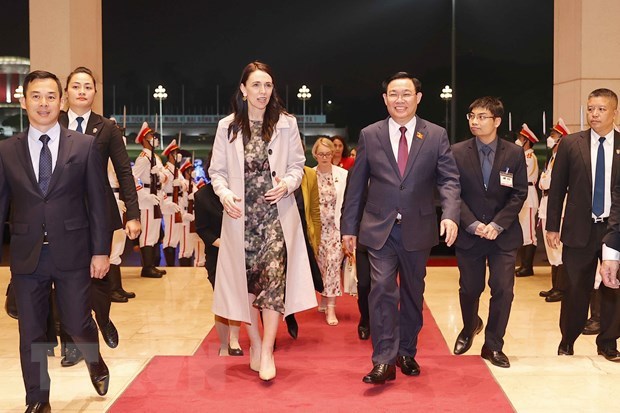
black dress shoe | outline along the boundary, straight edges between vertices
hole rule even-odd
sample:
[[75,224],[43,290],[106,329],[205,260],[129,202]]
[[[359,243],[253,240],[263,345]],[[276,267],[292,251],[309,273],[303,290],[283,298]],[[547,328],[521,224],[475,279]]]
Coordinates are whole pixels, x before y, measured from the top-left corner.
[[471,334],[466,333],[464,329],[458,335],[455,343],[453,352],[457,355],[461,355],[468,351],[471,347],[473,343],[473,338],[482,331],[483,327],[483,322],[479,316],[477,325],[474,330]]
[[550,290],[542,291],[539,292],[539,296],[542,297],[546,297],[550,295],[556,290],[552,288]]
[[518,277],[525,277],[532,276],[534,275],[533,268],[528,268],[522,267],[524,268],[519,269],[516,271],[515,272],[515,276]]
[[605,359],[614,362],[620,362],[620,352],[616,349],[602,348],[598,347],[597,350],[598,355],[601,355],[605,357]]
[[409,376],[416,376],[420,375],[420,367],[419,365],[412,356],[398,356],[396,360],[396,364],[400,367],[402,373]]
[[498,367],[506,368],[510,368],[510,363],[508,358],[500,349],[499,351],[495,350],[491,350],[484,346],[483,345],[481,353],[481,357],[489,361],[494,365]]
[[555,290],[552,293],[545,297],[545,301],[548,302],[559,302],[561,301],[563,297],[563,293],[561,291]]
[[71,345],[66,348],[64,356],[61,360],[61,367],[70,367],[75,365],[85,359],[80,351],[75,345]]
[[111,348],[117,348],[119,341],[119,336],[118,331],[110,319],[108,322],[104,327],[100,328],[101,330],[102,336],[106,344]]
[[229,344],[228,347],[228,355],[233,356],[243,356],[244,354],[243,350],[240,348],[232,348]]
[[370,337],[370,330],[368,326],[360,324],[359,326],[358,324],[358,336],[360,340],[368,340]]
[[136,297],[136,295],[134,292],[130,292],[126,291],[122,288],[121,288],[116,291],[119,293],[119,294],[129,299],[131,299]]
[[561,356],[562,355],[567,355],[571,356],[575,354],[574,353],[573,344],[566,344],[561,342],[558,347],[558,349],[557,354]]
[[51,413],[51,407],[49,402],[34,402],[36,403],[32,403],[28,404],[25,413]]
[[110,298],[111,302],[121,303],[125,303],[128,302],[128,298],[122,295],[117,291],[112,291],[110,294]]
[[396,376],[396,372],[395,365],[389,364],[375,364],[372,370],[367,375],[362,378],[363,382],[371,384],[384,384],[386,381],[395,380]]
[[298,335],[298,328],[299,330],[298,324],[295,318],[294,314],[291,314],[284,318],[287,325],[287,330],[289,334],[293,339],[297,339]]
[[163,274],[160,272],[154,267],[143,267],[141,271],[141,277],[148,278],[162,278]]
[[163,275],[167,274],[167,271],[163,269],[160,269],[156,267],[154,267],[154,270],[157,272],[161,273],[161,275]]
[[582,332],[583,335],[596,335],[600,333],[600,321],[597,321],[592,319],[588,319],[584,328]]
[[107,393],[109,385],[109,371],[107,366],[99,354],[99,361],[92,363],[86,363],[89,373],[91,381],[97,393],[101,396],[105,395]]

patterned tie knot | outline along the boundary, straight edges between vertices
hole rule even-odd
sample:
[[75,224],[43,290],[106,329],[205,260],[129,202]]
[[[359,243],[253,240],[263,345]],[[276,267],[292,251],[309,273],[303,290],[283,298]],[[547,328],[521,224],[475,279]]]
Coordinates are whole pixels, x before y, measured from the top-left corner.
[[44,134],[45,135],[41,135],[39,139],[43,144],[45,146],[47,146],[48,142],[49,142],[50,138],[48,135]]

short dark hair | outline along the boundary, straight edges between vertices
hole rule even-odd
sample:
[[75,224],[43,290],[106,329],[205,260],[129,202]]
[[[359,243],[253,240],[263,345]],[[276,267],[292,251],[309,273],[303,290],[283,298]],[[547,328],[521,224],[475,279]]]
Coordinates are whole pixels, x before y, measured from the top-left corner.
[[593,91],[588,95],[588,99],[592,98],[593,97],[604,97],[612,100],[615,104],[616,109],[618,105],[618,97],[616,93],[609,89],[605,88],[600,88]]
[[339,135],[335,135],[330,138],[333,143],[335,140],[339,140],[342,143],[343,147],[342,158],[346,158],[350,156],[349,148],[347,143],[343,137]]
[[469,107],[469,113],[475,108],[482,108],[490,111],[493,116],[501,118],[504,114],[504,108],[503,104],[499,98],[489,96],[481,97],[473,101]]
[[81,66],[75,69],[68,75],[66,84],[65,88],[65,92],[66,91],[73,76],[79,73],[82,73],[90,76],[93,82],[93,85],[96,93],[97,89],[97,86],[95,77],[92,71],[88,68]]
[[36,80],[51,79],[55,81],[57,85],[59,93],[59,98],[62,98],[62,92],[63,94],[61,83],[57,76],[52,73],[45,71],[39,70],[28,73],[24,79],[23,84],[23,93],[25,97],[29,86],[29,84]]
[[383,93],[387,93],[387,88],[390,82],[399,79],[409,79],[413,82],[416,93],[422,93],[422,86],[421,82],[410,73],[401,71],[394,74],[385,79],[382,83],[382,87]]

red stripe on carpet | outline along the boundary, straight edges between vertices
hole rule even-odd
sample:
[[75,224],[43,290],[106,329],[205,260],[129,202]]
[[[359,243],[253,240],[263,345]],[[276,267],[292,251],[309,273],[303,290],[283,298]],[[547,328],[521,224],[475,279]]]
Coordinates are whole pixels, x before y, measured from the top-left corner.
[[337,313],[340,323],[335,327],[325,324],[324,314],[311,310],[297,315],[299,326],[299,340],[293,340],[287,335],[285,323],[280,326],[275,354],[277,370],[277,378],[270,382],[262,382],[256,373],[249,369],[248,342],[243,327],[241,344],[247,355],[240,357],[217,357],[219,344],[214,328],[194,356],[180,357],[156,356],[108,411],[115,412],[184,412],[188,411],[273,412],[286,412],[296,409],[303,412],[400,411],[409,410],[429,412],[475,411],[512,412],[512,407],[480,356],[452,356],[430,312],[425,308],[425,324],[420,335],[417,360],[422,370],[420,377],[406,377],[397,370],[397,379],[385,385],[367,385],[360,380],[371,368],[371,342],[357,339],[358,312],[355,299],[347,296],[338,299]]
[[457,261],[456,257],[430,257],[427,262],[427,267],[432,267],[451,266],[456,267],[457,265]]

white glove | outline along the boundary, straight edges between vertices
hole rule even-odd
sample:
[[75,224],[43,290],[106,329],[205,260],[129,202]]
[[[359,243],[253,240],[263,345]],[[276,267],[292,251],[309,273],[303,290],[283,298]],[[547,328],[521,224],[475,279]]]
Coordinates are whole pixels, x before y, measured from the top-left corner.
[[188,199],[193,201],[194,199],[194,193],[190,193],[188,196]]
[[160,165],[156,165],[152,167],[150,173],[152,174],[156,174],[160,175],[163,171],[161,170],[163,169]]
[[174,212],[177,213],[182,211],[182,209],[177,203],[171,202],[172,207],[174,208]]
[[160,200],[157,194],[149,194],[148,193],[147,198],[153,205],[153,206],[158,205],[160,204]]
[[172,184],[173,186],[182,187],[182,184],[183,180],[178,178],[172,181]]
[[195,218],[194,214],[186,213],[184,213],[182,219],[183,217],[183,221],[187,222],[191,222],[195,220]]
[[126,213],[127,209],[124,201],[120,200],[117,200],[117,205],[119,209],[122,213]]

